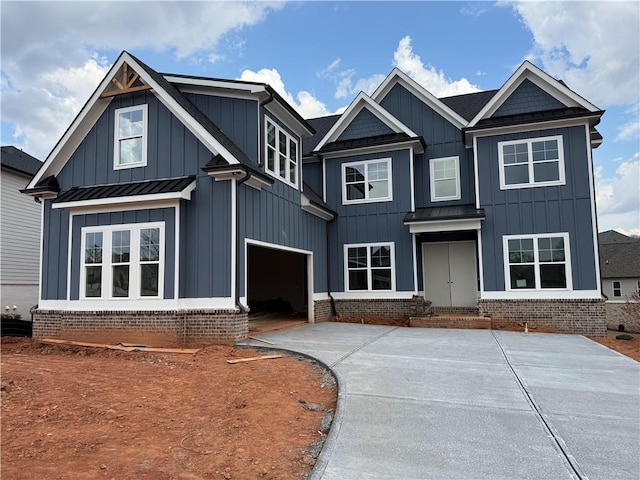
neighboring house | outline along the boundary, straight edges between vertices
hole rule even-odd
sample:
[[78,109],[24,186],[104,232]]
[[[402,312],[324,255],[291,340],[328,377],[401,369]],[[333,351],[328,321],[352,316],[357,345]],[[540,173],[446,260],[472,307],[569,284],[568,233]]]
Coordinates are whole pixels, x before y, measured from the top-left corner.
[[247,306],[254,311],[274,307],[307,312],[308,321],[324,321],[335,315],[405,317],[415,314],[416,298],[426,298],[443,312],[469,312],[546,324],[565,331],[604,334],[604,306],[600,290],[591,150],[603,141],[596,129],[602,111],[527,61],[498,90],[438,99],[396,68],[372,95],[359,94],[343,114],[305,121],[268,84],[159,73],[124,51],[24,192],[43,200],[44,236],[40,309],[35,314],[34,336],[86,336],[123,339],[136,335],[152,335],[182,343],[233,340],[247,336]]
[[25,188],[42,165],[41,161],[12,146],[2,146],[0,153],[1,172],[0,201],[1,209],[0,218],[0,307],[3,313],[17,313],[25,320],[30,320],[30,309],[38,303],[38,287],[39,277],[41,206],[31,198],[20,194],[20,190]]
[[640,292],[640,239],[629,237],[612,230],[599,234],[600,262],[600,268],[603,294],[606,298],[607,326],[612,329],[617,329],[620,324],[625,325],[626,330],[640,332],[640,306],[634,309],[637,315],[631,315],[631,312],[625,313],[623,307],[632,297],[634,293]]

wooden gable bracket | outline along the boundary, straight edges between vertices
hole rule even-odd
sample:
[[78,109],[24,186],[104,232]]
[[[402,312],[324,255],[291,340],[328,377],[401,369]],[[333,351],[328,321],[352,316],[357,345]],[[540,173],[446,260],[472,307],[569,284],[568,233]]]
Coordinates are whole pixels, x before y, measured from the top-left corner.
[[149,85],[144,84],[137,73],[127,65],[126,61],[111,80],[111,83],[100,96],[100,98],[105,98],[135,92],[152,89]]

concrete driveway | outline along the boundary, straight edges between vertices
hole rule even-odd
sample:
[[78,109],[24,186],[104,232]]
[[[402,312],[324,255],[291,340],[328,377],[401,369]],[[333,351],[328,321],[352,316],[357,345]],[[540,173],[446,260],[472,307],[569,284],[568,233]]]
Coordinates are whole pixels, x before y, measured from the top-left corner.
[[[319,323],[261,335],[279,348],[307,354],[327,364],[335,373],[339,382],[338,406],[332,427],[312,477],[329,480],[362,479],[635,479],[640,478],[640,364],[581,336],[473,330],[403,328],[335,323]],[[251,345],[266,346],[252,340]]]

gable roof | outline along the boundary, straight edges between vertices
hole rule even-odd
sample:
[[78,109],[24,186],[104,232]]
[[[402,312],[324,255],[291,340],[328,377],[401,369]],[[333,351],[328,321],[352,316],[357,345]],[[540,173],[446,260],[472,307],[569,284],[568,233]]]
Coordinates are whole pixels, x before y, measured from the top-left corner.
[[14,146],[2,146],[0,149],[0,162],[2,166],[10,169],[16,172],[27,175],[31,177],[39,170],[42,165],[41,161],[19,149]]
[[339,114],[309,119],[306,121],[315,129],[315,133],[312,137],[304,139],[302,149],[303,157],[308,157],[309,155],[315,148],[318,143],[327,133],[338,120],[341,115]]
[[461,116],[466,120],[469,121],[489,102],[498,91],[499,90],[490,90],[485,91],[440,98],[439,100]]
[[607,230],[609,231],[602,232],[598,234],[598,242],[600,245],[616,243],[626,243],[633,242],[638,240],[618,232],[614,230]]
[[589,112],[599,114],[603,113],[598,108],[567,87],[565,83],[555,79],[528,61],[524,61],[521,65],[495,94],[473,118],[468,125],[469,128],[476,126],[482,120],[490,118],[518,87],[527,79],[569,108],[576,107],[582,108]]
[[436,97],[399,69],[396,67],[385,79],[372,95],[371,98],[378,103],[387,95],[396,84],[400,84],[411,93],[422,101],[455,126],[461,129],[467,125],[467,120],[445,103]]
[[315,147],[315,150],[320,151],[325,144],[331,143],[337,141],[339,137],[362,110],[367,109],[383,123],[396,133],[403,133],[412,139],[418,137],[415,133],[367,95],[363,92],[360,92],[339,118],[331,127],[328,131]]
[[600,270],[602,278],[636,278],[640,279],[640,241],[631,241],[633,242],[602,244],[600,246]]

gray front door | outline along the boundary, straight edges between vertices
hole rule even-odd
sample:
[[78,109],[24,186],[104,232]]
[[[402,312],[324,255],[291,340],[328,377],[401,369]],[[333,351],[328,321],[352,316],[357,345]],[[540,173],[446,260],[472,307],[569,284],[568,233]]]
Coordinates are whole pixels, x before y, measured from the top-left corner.
[[425,299],[430,300],[434,306],[468,306],[473,307],[477,306],[477,292],[476,255],[475,242],[430,243],[423,243],[423,264]]

